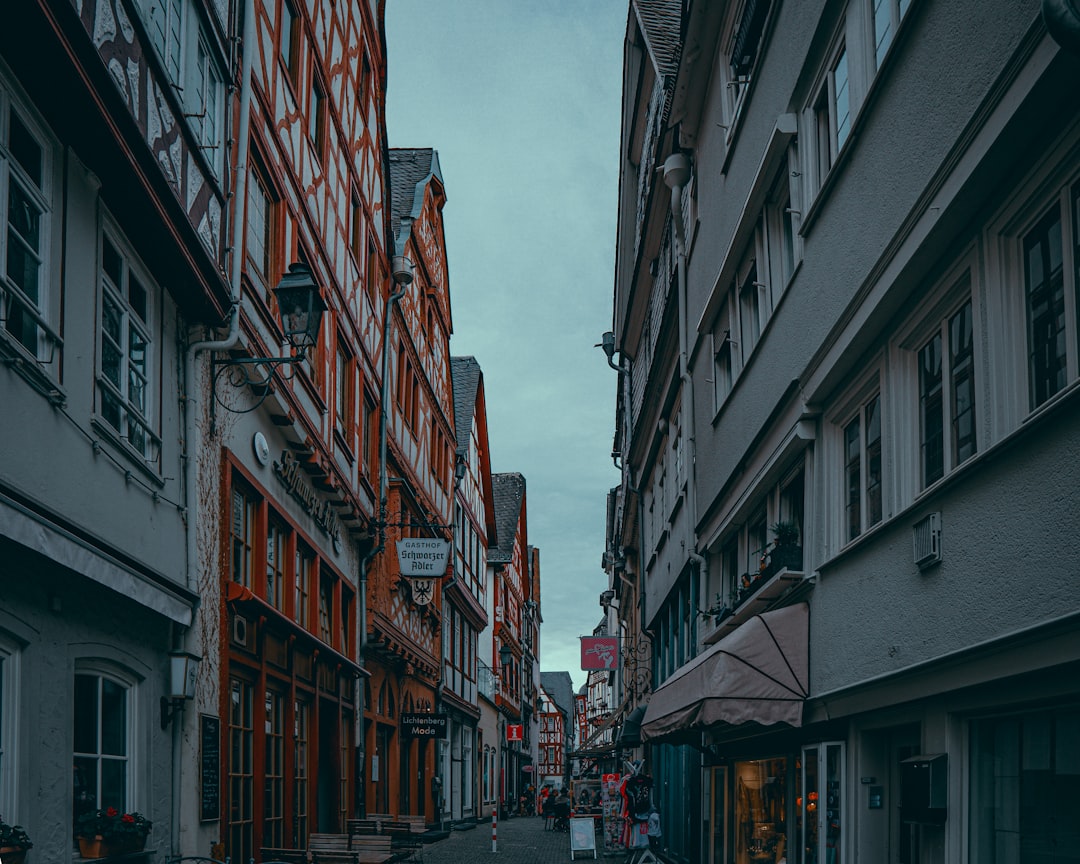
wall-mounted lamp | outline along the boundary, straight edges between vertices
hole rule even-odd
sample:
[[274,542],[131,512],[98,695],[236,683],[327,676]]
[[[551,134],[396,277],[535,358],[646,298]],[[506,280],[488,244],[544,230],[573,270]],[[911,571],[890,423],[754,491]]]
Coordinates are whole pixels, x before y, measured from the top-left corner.
[[[308,351],[317,346],[322,317],[327,308],[309,265],[294,261],[273,292],[276,296],[284,336],[293,350],[290,357],[230,357],[212,360],[214,371],[213,381],[215,398],[222,407],[235,413],[247,413],[259,407],[270,391],[270,385],[274,372],[281,367],[303,361]],[[227,379],[234,388],[241,389],[251,385],[262,392],[255,405],[238,411],[217,397],[217,382],[223,372],[227,372]]]
[[513,655],[512,649],[505,644],[500,647],[498,654],[500,663],[500,671],[509,665],[512,659]]
[[160,697],[160,723],[162,730],[166,729],[176,713],[182,709],[185,702],[194,698],[197,672],[201,657],[185,651],[174,651],[169,653],[170,663],[170,678],[169,695]]

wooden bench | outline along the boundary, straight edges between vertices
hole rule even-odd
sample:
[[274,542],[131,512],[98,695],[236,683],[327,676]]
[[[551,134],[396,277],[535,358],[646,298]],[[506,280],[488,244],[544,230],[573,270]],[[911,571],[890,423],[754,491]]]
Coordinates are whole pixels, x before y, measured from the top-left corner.
[[308,848],[313,864],[381,864],[394,860],[396,856],[391,846],[391,837],[387,835],[365,835],[313,833],[309,836]]
[[416,833],[420,834],[425,833],[427,829],[424,816],[420,815],[402,815],[395,821],[408,824],[412,833]]
[[383,824],[383,832],[391,838],[393,849],[398,850],[402,858],[416,858],[422,862],[423,842],[419,832],[414,830],[414,823],[402,821],[392,821]]
[[262,847],[260,860],[272,864],[305,864],[308,860],[308,854],[307,850],[286,849],[267,847]]
[[382,820],[370,818],[364,819],[347,819],[347,830],[350,835],[368,835],[381,833],[383,825],[390,821],[389,819]]

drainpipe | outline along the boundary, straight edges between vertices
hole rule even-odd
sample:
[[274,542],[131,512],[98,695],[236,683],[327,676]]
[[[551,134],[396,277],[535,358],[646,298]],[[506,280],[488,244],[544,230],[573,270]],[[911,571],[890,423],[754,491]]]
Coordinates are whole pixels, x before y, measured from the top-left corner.
[[[195,342],[188,346],[184,356],[185,428],[182,454],[186,503],[186,588],[197,592],[197,543],[198,529],[197,458],[201,445],[196,417],[196,372],[195,357],[200,352],[229,349],[239,342],[240,285],[244,231],[244,222],[239,212],[246,199],[247,156],[250,134],[251,77],[256,39],[254,0],[245,0],[243,18],[240,101],[240,122],[238,132],[238,153],[235,167],[233,232],[231,250],[230,295],[231,308],[228,334],[223,339]],[[181,793],[181,742],[183,709],[172,725],[172,796],[170,846],[173,856],[180,855]],[[179,649],[188,650],[189,631],[185,630],[173,639]]]
[[685,226],[683,222],[682,201],[683,190],[690,177],[689,157],[683,153],[674,153],[667,158],[662,167],[664,183],[671,189],[671,210],[676,242],[679,321],[679,371],[683,392],[681,404],[681,433],[686,444],[687,474],[687,515],[691,532],[691,545],[688,551],[689,558],[698,564],[700,576],[699,591],[708,584],[708,561],[698,551],[696,482],[696,444],[693,379],[688,370],[688,355],[687,264]]
[[1076,55],[1080,55],[1080,6],[1076,0],[1042,0],[1042,15],[1048,31],[1054,40],[1060,44],[1065,50]]

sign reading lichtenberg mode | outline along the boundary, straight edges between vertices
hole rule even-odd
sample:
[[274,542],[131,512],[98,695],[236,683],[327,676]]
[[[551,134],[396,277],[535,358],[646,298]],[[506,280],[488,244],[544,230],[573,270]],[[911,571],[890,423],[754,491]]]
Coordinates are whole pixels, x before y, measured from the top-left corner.
[[450,543],[446,540],[427,538],[407,538],[396,541],[400,573],[404,577],[417,576],[431,578],[438,578],[444,576],[446,572]]

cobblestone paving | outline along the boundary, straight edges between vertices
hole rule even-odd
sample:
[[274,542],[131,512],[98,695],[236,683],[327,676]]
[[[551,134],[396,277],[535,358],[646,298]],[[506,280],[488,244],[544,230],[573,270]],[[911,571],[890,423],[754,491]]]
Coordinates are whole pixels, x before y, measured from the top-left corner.
[[[518,818],[500,821],[497,826],[497,852],[492,852],[491,823],[481,823],[474,829],[452,831],[447,839],[425,846],[423,856],[425,864],[471,864],[475,862],[505,862],[509,864],[558,864],[571,861],[569,833],[543,830],[544,820],[538,817]],[[593,860],[591,853],[577,852],[576,861]],[[621,854],[608,862],[621,862],[626,854]],[[602,847],[597,859],[604,860]],[[597,837],[598,845],[602,845],[601,837]]]

